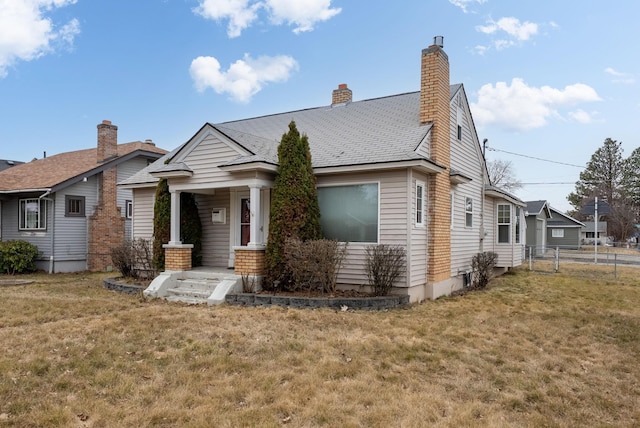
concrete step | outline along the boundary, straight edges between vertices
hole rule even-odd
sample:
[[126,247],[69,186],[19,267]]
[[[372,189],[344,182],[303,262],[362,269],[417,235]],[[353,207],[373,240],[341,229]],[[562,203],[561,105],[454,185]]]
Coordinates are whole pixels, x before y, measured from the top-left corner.
[[175,302],[179,302],[188,304],[193,305],[203,304],[207,304],[207,302],[206,298],[202,299],[203,298],[197,298],[184,296],[172,295],[173,296],[168,296],[164,298],[168,301]]
[[205,301],[213,292],[213,290],[200,290],[196,289],[176,288],[171,288],[167,290],[168,295],[174,297],[181,297],[194,298],[201,299]]

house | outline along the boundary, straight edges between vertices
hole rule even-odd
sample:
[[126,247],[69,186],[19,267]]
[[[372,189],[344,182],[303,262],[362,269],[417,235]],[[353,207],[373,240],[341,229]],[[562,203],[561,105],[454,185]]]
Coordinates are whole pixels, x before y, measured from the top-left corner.
[[0,171],[13,167],[13,166],[22,164],[25,163],[20,161],[10,160],[0,159]]
[[607,234],[607,221],[599,221],[597,224],[597,235],[596,237],[595,222],[591,221],[586,221],[583,226],[581,230],[581,243],[585,245],[592,245],[596,244],[601,245],[610,244],[610,240]]
[[36,245],[42,255],[37,261],[37,267],[52,272],[69,272],[86,270],[101,271],[111,267],[110,248],[123,242],[126,237],[131,237],[132,190],[116,188],[117,181],[126,179],[168,152],[153,145],[151,141],[117,144],[117,127],[107,120],[98,125],[97,148],[67,152],[17,165],[0,172],[0,240],[24,240]]
[[[160,178],[166,178],[172,195],[171,240],[164,245],[167,271],[156,278],[146,292],[148,296],[162,297],[191,270],[190,245],[181,242],[179,234],[180,192],[190,192],[196,195],[203,228],[203,264],[208,267],[233,268],[235,275],[262,275],[265,245],[269,235],[270,197],[278,164],[277,147],[290,122],[295,121],[298,130],[308,136],[317,183],[323,233],[327,237],[349,243],[348,254],[338,277],[338,286],[346,288],[366,287],[365,248],[373,244],[390,244],[403,246],[407,252],[406,268],[395,284],[394,293],[409,295],[412,302],[446,295],[470,282],[471,258],[481,251],[495,251],[498,255],[498,269],[502,271],[522,264],[524,243],[523,229],[525,204],[513,195],[491,185],[463,85],[449,83],[449,63],[440,39],[422,51],[420,91],[354,102],[352,92],[345,83],[333,91],[330,105],[222,123],[206,123],[185,143],[168,156],[119,184],[134,191],[134,237],[152,238],[152,216],[156,182]],[[228,275],[222,281],[233,289],[233,278]]]
[[578,249],[581,243],[580,233],[583,223],[569,216],[550,206],[546,200],[526,201],[526,245],[533,254],[542,253],[548,248]]

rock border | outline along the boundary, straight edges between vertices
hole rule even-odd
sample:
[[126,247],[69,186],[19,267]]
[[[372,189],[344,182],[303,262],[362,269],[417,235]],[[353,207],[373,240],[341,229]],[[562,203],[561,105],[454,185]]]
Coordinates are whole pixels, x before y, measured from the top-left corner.
[[243,293],[227,294],[224,301],[228,304],[238,306],[277,306],[304,309],[329,308],[340,310],[348,309],[369,310],[379,310],[394,309],[406,307],[410,305],[410,299],[409,295],[395,295],[376,297],[338,297],[334,298],[324,297],[307,297],[263,294]]
[[118,282],[118,278],[105,278],[103,281],[103,286],[110,290],[124,293],[134,295],[138,294],[145,290],[145,286],[124,283]]

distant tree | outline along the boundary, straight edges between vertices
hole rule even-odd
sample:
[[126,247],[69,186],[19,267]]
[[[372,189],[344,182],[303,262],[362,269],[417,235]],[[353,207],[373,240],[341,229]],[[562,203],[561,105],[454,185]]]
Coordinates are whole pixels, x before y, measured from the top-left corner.
[[623,180],[625,168],[625,162],[622,154],[623,150],[620,142],[607,138],[604,142],[603,146],[596,150],[587,164],[586,169],[580,173],[580,179],[576,184],[575,191],[570,194],[567,198],[568,200],[576,210],[580,211],[584,203],[593,200],[596,196],[607,201],[612,206],[623,197]]
[[161,178],[158,183],[156,189],[154,209],[153,254],[153,263],[156,270],[160,271],[164,270],[165,264],[165,254],[163,244],[168,243],[170,239],[171,203],[171,198],[168,186],[167,179]]
[[286,271],[285,246],[287,239],[293,238],[305,241],[321,238],[320,213],[317,196],[316,179],[312,168],[311,155],[307,135],[300,135],[293,120],[289,125],[289,132],[284,134],[278,147],[278,156],[279,164],[273,188],[270,216],[269,234],[265,257],[266,273],[263,286],[268,289],[272,289],[278,280],[285,289],[291,280],[291,273]]
[[499,187],[507,191],[511,192],[521,188],[522,186],[521,182],[517,179],[513,167],[512,162],[499,159],[486,162],[490,181],[492,185]]

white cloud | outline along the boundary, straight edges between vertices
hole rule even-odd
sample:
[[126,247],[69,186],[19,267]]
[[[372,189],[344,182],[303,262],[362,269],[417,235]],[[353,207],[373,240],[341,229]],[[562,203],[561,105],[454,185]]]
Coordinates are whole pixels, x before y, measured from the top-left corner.
[[297,34],[301,32],[312,31],[316,23],[327,20],[341,12],[341,8],[331,8],[331,0],[264,0],[260,1],[252,0],[199,0],[199,6],[192,10],[204,18],[219,21],[228,20],[227,34],[231,38],[240,36],[243,30],[249,27],[259,18],[258,14],[259,10],[265,10],[271,22],[277,25],[285,24],[294,26],[293,32]]
[[604,71],[608,74],[614,77],[611,82],[616,83],[631,84],[635,83],[635,79],[632,74],[618,71],[610,67],[606,67]]
[[581,109],[579,109],[568,113],[569,117],[574,120],[580,123],[585,124],[592,123],[594,120],[591,113],[589,113]]
[[190,73],[197,90],[202,92],[211,87],[217,94],[228,93],[233,100],[243,103],[249,102],[253,96],[261,90],[266,83],[287,81],[293,71],[298,70],[298,63],[291,57],[282,55],[273,57],[263,56],[253,59],[246,53],[243,58],[232,63],[227,71],[221,71],[220,63],[215,57],[207,56],[200,56],[191,62]]
[[[489,19],[486,25],[480,25],[476,26],[476,31],[492,36],[498,37],[493,42],[493,47],[497,50],[502,50],[530,40],[531,38],[539,33],[539,24],[527,21],[523,22],[516,18],[512,17],[504,17],[496,21]],[[487,46],[481,51],[476,48],[476,53],[483,54],[490,48]]]
[[450,3],[460,8],[464,13],[468,13],[468,9],[467,7],[474,4],[482,4],[486,2],[488,0],[449,0]]
[[262,6],[262,2],[255,2],[250,5],[248,0],[200,0],[199,6],[193,11],[207,19],[219,21],[229,19],[227,33],[230,38],[238,37],[244,29],[248,28],[257,18],[257,11]]
[[290,25],[295,25],[293,32],[297,34],[301,32],[312,31],[316,22],[325,21],[340,13],[342,8],[331,8],[331,0],[266,0],[267,5],[270,10],[272,21],[276,24],[286,23]]
[[[479,127],[494,124],[512,130],[522,131],[545,126],[549,118],[554,117],[562,118],[559,108],[588,102],[599,101],[600,97],[593,88],[585,84],[579,83],[567,86],[563,89],[558,89],[547,86],[537,87],[528,86],[521,78],[513,78],[510,85],[505,82],[498,82],[494,85],[490,84],[483,85],[478,92],[478,102],[471,104],[475,121]],[[586,123],[587,113],[578,111],[568,114],[572,119]]]
[[56,47],[64,47],[71,46],[75,36],[80,32],[78,20],[73,19],[58,30],[46,15],[53,9],[75,4],[77,0],[0,0],[0,78],[5,77],[8,73],[7,69],[19,61],[31,61],[54,51]]

